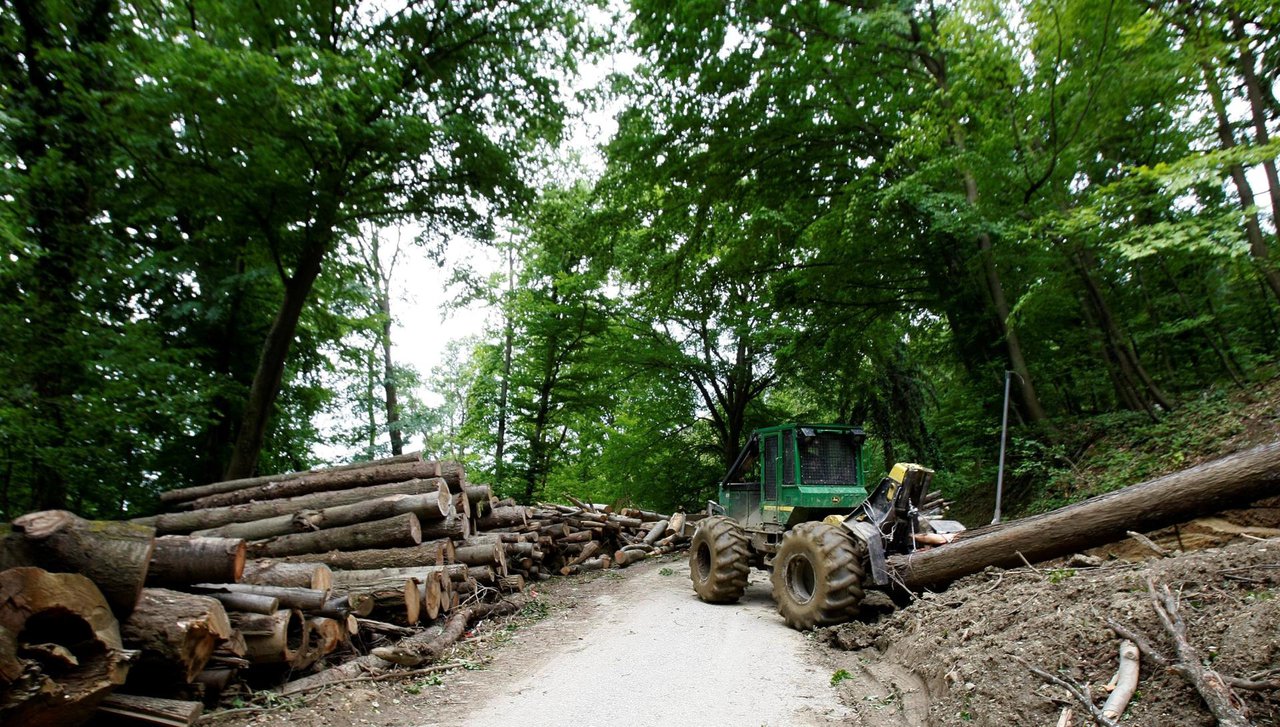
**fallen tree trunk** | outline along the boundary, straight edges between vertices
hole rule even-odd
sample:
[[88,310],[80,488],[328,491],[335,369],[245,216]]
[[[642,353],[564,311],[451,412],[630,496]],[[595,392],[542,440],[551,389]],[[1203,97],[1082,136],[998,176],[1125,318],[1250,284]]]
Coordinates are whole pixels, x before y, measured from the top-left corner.
[[295,479],[273,482],[258,486],[209,496],[193,500],[188,504],[194,509],[221,507],[257,501],[286,498],[315,493],[326,492],[425,478],[436,478],[440,476],[440,463],[432,461],[423,461],[376,466],[337,472],[320,472]]
[[386,519],[311,532],[286,535],[250,543],[248,547],[249,553],[255,558],[284,556],[344,549],[379,548],[419,545],[422,540],[422,529],[417,516],[411,512]]
[[184,533],[215,528],[231,523],[259,520],[282,515],[292,516],[296,512],[350,504],[397,494],[430,494],[438,491],[441,482],[437,479],[417,479],[406,481],[330,492],[316,493],[302,496],[192,511],[166,514],[132,519],[131,523],[153,527],[161,534]]
[[244,540],[225,538],[182,536],[163,536],[157,539],[146,579],[147,585],[159,587],[178,587],[197,582],[237,582],[241,578],[245,563],[246,546]]
[[478,530],[487,530],[504,527],[525,525],[527,521],[527,509],[519,505],[513,507],[497,507],[484,517],[479,519],[476,524]]
[[205,668],[218,643],[232,637],[232,627],[223,606],[214,598],[158,588],[147,588],[133,614],[121,626],[121,635],[125,644],[142,651],[142,659],[135,669],[149,679],[167,680],[176,677],[188,684]]
[[913,589],[943,585],[992,565],[1000,567],[1019,567],[1023,558],[1035,562],[1062,556],[1121,538],[1130,530],[1151,530],[1193,517],[1234,507],[1280,492],[1280,442],[1275,442],[1099,496],[1051,512],[964,533],[951,544],[909,555],[892,556],[888,562],[906,586]]
[[443,480],[437,480],[439,487],[438,492],[412,495],[399,494],[316,510],[302,510],[294,513],[242,523],[232,523],[215,528],[199,530],[192,534],[258,540],[277,536],[315,531],[388,518],[411,512],[424,521],[443,519],[453,514],[451,497]]
[[268,562],[290,563],[297,562],[323,563],[332,569],[343,570],[360,570],[403,567],[416,567],[441,564],[441,560],[449,560],[444,554],[452,551],[452,541],[446,538],[420,543],[411,547],[346,551],[333,551],[285,557],[272,560]]
[[247,648],[246,657],[254,664],[292,663],[298,658],[299,652],[305,649],[309,636],[307,623],[297,609],[282,609],[272,615],[272,629],[269,635],[245,635]]
[[438,573],[442,573],[448,578],[460,578],[467,575],[469,566],[463,564],[442,566],[428,566],[412,568],[392,568],[369,570],[338,571],[334,573],[334,584],[338,589],[356,591],[385,589],[400,584],[406,579],[414,579],[421,583]]
[[277,474],[223,481],[200,486],[177,489],[161,493],[159,497],[160,501],[169,506],[213,495],[284,481],[303,478],[322,473],[348,471],[378,466],[422,461],[421,451],[371,461],[353,463],[334,467],[320,468],[307,471]]
[[68,572],[79,573],[89,578],[103,594],[118,619],[127,619],[141,596],[155,545],[155,533],[151,528],[123,522],[87,521],[63,509],[26,514],[12,521],[14,529],[22,534],[36,560],[32,565],[53,572]]
[[124,682],[134,653],[123,648],[118,625],[102,593],[87,577],[78,574],[50,573],[39,568],[21,567],[0,571],[0,723],[33,727],[57,727],[84,722],[109,692]]

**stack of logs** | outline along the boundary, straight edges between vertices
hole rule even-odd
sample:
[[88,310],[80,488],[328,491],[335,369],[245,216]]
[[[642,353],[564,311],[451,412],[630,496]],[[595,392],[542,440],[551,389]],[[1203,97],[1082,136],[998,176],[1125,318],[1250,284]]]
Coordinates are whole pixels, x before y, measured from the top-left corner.
[[[231,481],[163,493],[168,513],[123,523],[86,521],[64,511],[37,512],[18,518],[0,542],[0,723],[73,725],[99,712],[118,718],[190,724],[203,707],[242,682],[297,692],[392,664],[417,665],[435,658],[478,618],[518,610],[526,582],[628,564],[686,546],[695,516],[669,515],[573,502],[528,507],[495,498],[487,486],[470,484],[458,463],[427,461],[415,454],[336,468]],[[422,631],[436,621],[442,629]]]

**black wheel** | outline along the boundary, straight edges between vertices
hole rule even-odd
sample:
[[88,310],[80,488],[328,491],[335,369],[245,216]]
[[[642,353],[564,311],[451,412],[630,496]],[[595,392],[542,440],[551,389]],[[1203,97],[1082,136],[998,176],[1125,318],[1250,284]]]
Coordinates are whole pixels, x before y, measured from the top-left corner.
[[863,568],[862,564],[863,546],[841,528],[819,522],[804,522],[787,532],[773,561],[772,593],[779,612],[790,627],[801,630],[848,621],[855,616],[864,594],[862,588]]
[[740,525],[730,518],[722,516],[710,516],[700,523],[692,539],[690,550],[690,572],[694,589],[702,601],[710,603],[730,603],[738,601],[746,589],[750,567],[750,553],[749,542]]

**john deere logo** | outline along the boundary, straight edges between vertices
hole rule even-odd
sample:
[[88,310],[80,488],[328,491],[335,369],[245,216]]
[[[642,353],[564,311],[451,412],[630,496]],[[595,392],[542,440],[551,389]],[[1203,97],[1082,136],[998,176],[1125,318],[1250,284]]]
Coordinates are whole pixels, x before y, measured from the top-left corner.
[[841,501],[841,496],[832,496],[831,500],[833,504],[839,504]]

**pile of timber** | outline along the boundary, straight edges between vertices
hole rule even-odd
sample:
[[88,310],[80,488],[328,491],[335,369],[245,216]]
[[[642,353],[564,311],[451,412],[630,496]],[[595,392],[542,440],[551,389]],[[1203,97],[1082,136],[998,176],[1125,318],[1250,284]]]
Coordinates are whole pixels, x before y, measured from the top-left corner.
[[231,481],[163,493],[168,513],[121,523],[86,521],[64,510],[33,513],[19,518],[0,536],[0,723],[68,725],[83,722],[97,713],[149,723],[191,724],[205,706],[246,687],[278,686],[292,694],[370,671],[433,661],[478,619],[519,610],[527,582],[624,565],[687,546],[695,517],[581,503],[525,506],[495,498],[487,486],[470,484],[458,463],[427,461],[412,453],[379,461],[313,471]]

